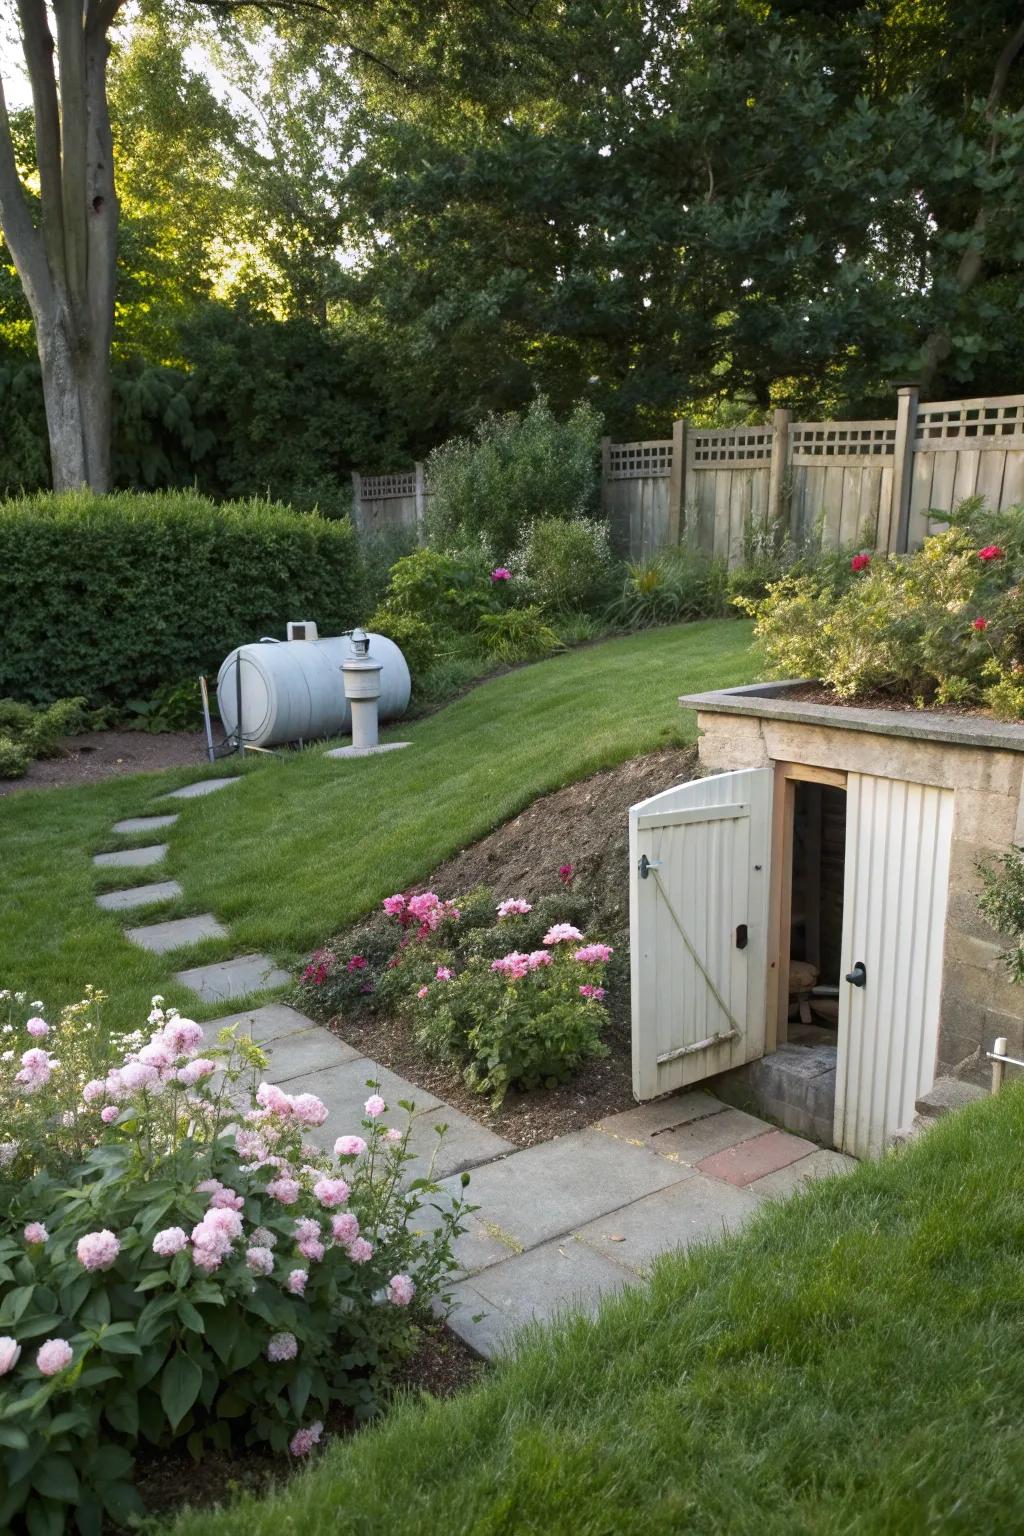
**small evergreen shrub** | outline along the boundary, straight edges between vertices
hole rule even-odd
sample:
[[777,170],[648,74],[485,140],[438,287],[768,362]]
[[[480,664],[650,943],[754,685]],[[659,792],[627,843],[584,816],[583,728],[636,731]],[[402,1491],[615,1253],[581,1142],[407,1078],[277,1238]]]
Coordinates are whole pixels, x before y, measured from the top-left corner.
[[36,709],[11,699],[0,699],[0,778],[16,778],[22,776],[34,760],[58,755],[60,739],[82,727],[85,702],[82,698],[59,699],[47,708]]
[[559,422],[542,396],[523,414],[490,415],[480,424],[472,438],[456,438],[434,450],[428,461],[427,478],[432,493],[425,522],[430,543],[440,548],[455,548],[470,540],[482,540],[494,559],[506,559],[515,550],[525,529],[537,518],[573,519],[587,516],[595,506],[598,492],[601,418],[587,403],[579,403],[564,422]]
[[350,629],[362,607],[362,579],[356,539],[351,525],[260,501],[218,504],[185,492],[147,495],[41,495],[0,502],[0,693],[42,704],[69,693],[84,696],[91,705],[116,705],[216,669],[232,647],[270,633],[282,635],[288,618],[315,617],[323,635]]

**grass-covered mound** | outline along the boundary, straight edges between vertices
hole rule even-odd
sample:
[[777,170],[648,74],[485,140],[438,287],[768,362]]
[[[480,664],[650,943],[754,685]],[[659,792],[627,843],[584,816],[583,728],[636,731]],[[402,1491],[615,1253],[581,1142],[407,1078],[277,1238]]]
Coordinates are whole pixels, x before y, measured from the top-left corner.
[[175,1525],[175,1536],[284,1536],[288,1533],[570,1533],[579,1536],[682,1532],[759,1536],[855,1536],[859,1533],[1014,1532],[1024,1529],[1024,1438],[1019,1431],[1024,1378],[1021,1320],[1024,1295],[1024,1172],[1018,1152],[1024,1130],[1024,1088],[1015,1088],[944,1122],[915,1148],[767,1209],[741,1234],[722,1244],[661,1261],[649,1290],[633,1290],[607,1304],[595,1324],[576,1320],[530,1340],[518,1357],[455,1400],[408,1402],[377,1428],[330,1448],[321,1463],[266,1501],[251,1499],[219,1517],[206,1512]]
[[282,638],[287,619],[315,618],[323,635],[340,633],[359,618],[363,579],[352,525],[260,500],[218,504],[190,492],[122,493],[106,496],[41,494],[0,502],[0,695],[39,704],[69,695],[84,696],[91,705],[121,706],[216,669],[233,646],[270,633]]

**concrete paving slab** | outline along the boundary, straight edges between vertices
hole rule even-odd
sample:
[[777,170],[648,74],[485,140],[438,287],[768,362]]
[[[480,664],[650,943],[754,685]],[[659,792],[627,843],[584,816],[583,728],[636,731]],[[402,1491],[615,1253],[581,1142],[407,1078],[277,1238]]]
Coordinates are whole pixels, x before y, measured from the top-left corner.
[[608,1258],[643,1274],[659,1255],[700,1242],[711,1241],[742,1225],[758,1208],[761,1200],[747,1189],[737,1188],[697,1173],[580,1228],[575,1235],[582,1242]]
[[175,979],[207,1001],[226,1000],[262,990],[291,983],[291,973],[275,967],[273,959],[264,955],[256,954],[237,957],[231,960],[185,969],[175,973]]
[[487,1269],[455,1287],[449,1325],[469,1345],[488,1358],[504,1351],[521,1328],[532,1321],[551,1322],[561,1315],[581,1311],[593,1316],[603,1298],[637,1282],[632,1272],[571,1237],[553,1241]]
[[287,1086],[288,1093],[313,1092],[328,1108],[329,1116],[324,1126],[310,1132],[310,1140],[324,1147],[332,1147],[338,1135],[359,1134],[366,1101],[374,1090],[367,1085],[368,1080],[376,1081],[389,1109],[383,1120],[390,1126],[405,1128],[405,1112],[399,1108],[399,1100],[413,1101],[417,1111],[434,1111],[441,1107],[441,1100],[364,1055],[325,1069],[290,1079]]
[[182,895],[182,888],[176,881],[171,880],[138,886],[129,889],[108,892],[97,895],[95,903],[105,911],[124,911],[176,898]]
[[721,1100],[704,1090],[688,1090],[681,1093],[640,1105],[598,1122],[598,1128],[607,1134],[638,1142],[669,1129],[722,1112],[727,1107]]
[[234,775],[227,777],[211,778],[191,783],[157,798],[190,799],[199,798],[214,793],[223,788],[239,782],[241,775]]
[[670,1158],[682,1164],[696,1167],[704,1158],[773,1129],[767,1122],[739,1110],[726,1108],[721,1113],[707,1116],[654,1133],[646,1144],[663,1158]]
[[481,1207],[480,1217],[506,1235],[508,1241],[527,1249],[562,1234],[645,1195],[689,1176],[689,1169],[590,1129],[526,1149],[475,1170],[470,1185],[472,1203]]
[[178,814],[172,814],[134,817],[121,820],[115,823],[112,830],[117,833],[128,834],[160,830],[174,824],[179,819]]
[[266,1044],[293,1034],[315,1028],[315,1021],[289,1006],[278,1003],[270,1003],[252,1009],[224,1016],[205,1022],[203,1028],[210,1032],[208,1038],[214,1038],[218,1030],[236,1025],[242,1026],[239,1032],[247,1034],[258,1044]]
[[739,1187],[747,1186],[756,1180],[798,1161],[816,1150],[816,1144],[778,1129],[773,1129],[706,1157],[697,1165],[699,1170],[709,1176]]
[[357,1058],[359,1053],[321,1026],[314,1025],[304,1031],[291,1033],[264,1045],[270,1057],[270,1064],[266,1075],[270,1081],[283,1086],[290,1085],[292,1079],[319,1072]]
[[[424,1176],[433,1158],[433,1177],[441,1180],[514,1152],[513,1145],[467,1115],[449,1105],[441,1104],[437,1109],[416,1118],[410,1137],[409,1148],[426,1166],[413,1166],[414,1176]],[[439,1148],[434,1126],[444,1123],[447,1129]]]
[[213,937],[227,937],[227,931],[210,912],[196,916],[176,919],[143,926],[125,928],[125,933],[130,941],[154,953],[164,953],[189,944]]
[[832,1149],[819,1149],[806,1156],[747,1185],[747,1192],[763,1197],[784,1198],[794,1193],[808,1183],[824,1177],[833,1177],[850,1173],[859,1166],[857,1160]]
[[92,861],[93,865],[99,868],[139,868],[162,862],[167,854],[168,844],[158,844],[140,848],[128,849],[94,855]]

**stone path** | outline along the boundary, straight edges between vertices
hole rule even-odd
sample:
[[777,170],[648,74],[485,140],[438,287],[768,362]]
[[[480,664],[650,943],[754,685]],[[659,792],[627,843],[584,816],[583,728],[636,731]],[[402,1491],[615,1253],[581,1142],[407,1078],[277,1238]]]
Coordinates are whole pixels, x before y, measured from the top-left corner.
[[[642,1282],[659,1254],[717,1238],[745,1222],[766,1198],[785,1196],[810,1179],[841,1173],[855,1166],[854,1160],[779,1129],[700,1090],[692,1090],[609,1117],[586,1130],[518,1151],[489,1129],[362,1054],[296,1010],[281,1003],[270,1003],[208,1022],[211,1039],[222,1026],[241,1023],[271,1055],[271,1079],[293,1092],[314,1091],[329,1108],[322,1143],[358,1129],[371,1082],[389,1105],[389,1124],[403,1124],[400,1100],[415,1102],[412,1177],[430,1172],[442,1182],[443,1200],[461,1194],[461,1174],[471,1169],[469,1201],[477,1207],[456,1247],[460,1273],[449,1323],[459,1336],[488,1358],[508,1348],[519,1328],[533,1320],[548,1321],[570,1306],[593,1311],[605,1295]],[[288,984],[292,978],[265,955],[248,955],[177,971],[174,977],[204,1000],[232,999]],[[128,938],[157,954],[227,932],[212,913],[125,928]],[[107,911],[125,911],[179,897],[182,888],[172,880],[97,895],[97,903]],[[164,860],[167,844],[94,856],[96,867],[142,867]],[[174,817],[132,817],[115,825],[114,831],[130,835],[172,825]],[[215,792],[237,779],[202,779],[164,797],[187,800]],[[421,1212],[424,1225],[441,1220],[436,1208]],[[447,1126],[439,1151],[435,1126]]]

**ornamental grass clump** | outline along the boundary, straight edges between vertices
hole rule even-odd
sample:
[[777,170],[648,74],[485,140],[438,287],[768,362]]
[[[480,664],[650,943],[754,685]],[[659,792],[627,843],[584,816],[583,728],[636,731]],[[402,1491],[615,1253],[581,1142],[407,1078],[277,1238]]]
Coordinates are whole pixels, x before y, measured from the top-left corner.
[[385,1124],[386,1104],[371,1083],[359,1132],[335,1136],[324,1129],[329,1111],[313,1093],[290,1093],[263,1078],[266,1055],[231,1027],[208,1046],[201,1026],[154,1001],[147,1029],[113,1052],[95,1028],[96,993],[78,1013],[49,1030],[39,1005],[15,993],[5,1028],[0,1080],[5,1135],[0,1162],[0,1529],[93,1533],[108,1519],[126,1524],[144,1512],[131,1480],[138,1449],[180,1447],[198,1461],[206,1450],[258,1447],[302,1457],[316,1445],[331,1411],[359,1420],[375,1412],[392,1366],[411,1348],[411,1313],[444,1290],[463,1204],[439,1199],[433,1232],[413,1231],[416,1210],[439,1192],[430,1175],[409,1179],[411,1105],[403,1105],[404,1128]]
[[932,705],[981,707],[1004,719],[1024,719],[1024,612],[1020,588],[1024,575],[1024,506],[997,513],[986,511],[974,497],[952,513],[949,529],[926,538],[921,549],[905,556],[882,557],[863,551],[851,555],[845,575],[839,578],[833,564],[773,583],[762,600],[736,599],[756,619],[756,632],[772,676],[818,678],[845,701],[880,695],[921,707]]
[[588,1061],[608,1054],[601,1037],[607,1023],[607,973],[614,947],[588,938],[584,926],[588,904],[585,891],[573,889],[572,867],[565,864],[562,891],[534,904],[520,897],[497,902],[483,886],[450,902],[433,892],[397,893],[384,901],[381,915],[349,936],[344,946],[316,951],[302,975],[304,1002],[322,1015],[366,1010],[411,1019],[415,1039],[434,1055],[458,1068],[467,1084],[500,1106],[510,1088],[552,1087],[568,1079]]

